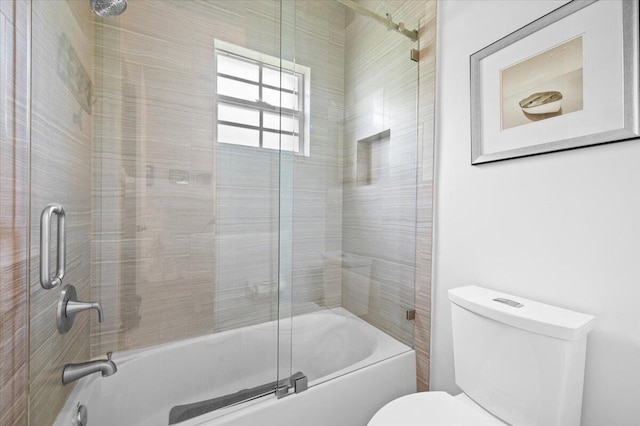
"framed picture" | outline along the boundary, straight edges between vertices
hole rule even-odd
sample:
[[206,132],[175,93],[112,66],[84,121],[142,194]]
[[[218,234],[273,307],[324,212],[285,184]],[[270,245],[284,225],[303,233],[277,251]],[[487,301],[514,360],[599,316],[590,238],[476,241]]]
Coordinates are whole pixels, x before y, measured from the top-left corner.
[[639,136],[638,35],[638,0],[574,0],[471,55],[471,118],[472,164],[477,164],[631,139]]

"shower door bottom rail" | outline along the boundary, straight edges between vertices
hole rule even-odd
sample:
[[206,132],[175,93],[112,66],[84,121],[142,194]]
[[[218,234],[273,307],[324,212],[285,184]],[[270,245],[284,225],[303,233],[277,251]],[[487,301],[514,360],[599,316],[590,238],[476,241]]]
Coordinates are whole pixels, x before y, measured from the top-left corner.
[[187,404],[174,406],[170,411],[169,416],[169,425],[171,425],[188,420],[216,410],[245,402],[266,396],[271,394],[275,394],[279,397],[284,393],[288,392],[289,388],[294,388],[297,394],[307,389],[307,378],[302,372],[298,372],[287,378],[254,387],[248,389],[244,389],[234,393],[206,400]]

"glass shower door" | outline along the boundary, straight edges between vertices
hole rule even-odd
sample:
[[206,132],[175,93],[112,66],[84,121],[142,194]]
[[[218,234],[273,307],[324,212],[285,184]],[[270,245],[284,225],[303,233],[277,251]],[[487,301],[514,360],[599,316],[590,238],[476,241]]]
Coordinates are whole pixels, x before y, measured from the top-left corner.
[[[62,289],[69,285],[75,286],[79,300],[91,301],[92,225],[91,195],[92,191],[92,123],[94,108],[89,84],[92,79],[92,18],[84,8],[85,2],[32,1],[31,6],[31,36],[30,171],[30,308],[30,394],[29,411],[30,423],[34,425],[50,425],[71,391],[61,383],[62,369],[65,364],[90,360],[90,344],[89,313],[77,316],[73,328],[63,335],[59,332],[56,323],[56,309]],[[50,205],[56,213],[51,216],[50,251],[41,246],[41,215]],[[63,249],[57,236],[63,213],[66,227],[66,268],[60,268],[65,262],[57,260]],[[46,283],[55,275],[62,278],[62,283],[52,288]],[[95,313],[91,312],[92,320],[97,323]],[[42,247],[46,256],[41,256]]]
[[[205,365],[185,364],[184,375],[194,378],[194,386],[169,398],[167,408],[215,400],[217,408],[262,394],[273,395],[290,373],[291,336],[278,326],[291,315],[291,190],[293,147],[281,149],[280,140],[297,132],[281,128],[281,109],[296,110],[282,99],[295,91],[281,84],[282,37],[281,22],[285,7],[279,0],[260,1],[134,0],[120,17],[98,17],[90,11],[89,0],[32,0],[31,127],[31,374],[30,414],[33,424],[50,424],[73,388],[60,382],[63,365],[105,357],[106,352],[122,353],[218,335],[230,336],[221,347],[213,348]],[[63,206],[66,216],[66,272],[61,286],[46,291],[39,283],[40,213],[52,202]],[[100,324],[93,312],[78,315],[71,330],[61,334],[56,327],[56,311],[62,287],[74,284],[80,300],[100,302],[105,319]],[[50,270],[56,271],[56,245],[53,237]],[[51,236],[58,231],[53,220]],[[242,388],[252,392],[236,395]]]
[[[292,295],[285,300],[292,302],[292,373],[304,371],[309,386],[315,386],[411,350],[414,326],[411,316],[415,291],[418,139],[418,62],[418,19],[423,13],[421,2],[393,2],[380,0],[342,1],[297,0],[290,20],[293,24],[292,60],[298,69],[310,68],[310,84],[304,96],[310,98],[311,108],[309,116],[310,147],[304,154],[293,156],[292,249]],[[396,24],[397,32],[389,29],[390,24]]]
[[296,0],[281,0],[281,21],[280,68],[279,79],[275,82],[279,89],[279,97],[276,101],[280,112],[278,125],[279,135],[278,139],[279,157],[279,206],[278,281],[278,366],[278,386],[277,396],[281,398],[296,390],[296,384],[300,386],[307,381],[304,372],[294,372],[292,362],[293,348],[293,305],[294,287],[293,272],[294,204],[295,160],[297,155],[304,155],[304,121],[307,111],[305,111],[302,92],[305,85],[305,76],[296,68],[295,57],[295,24]]

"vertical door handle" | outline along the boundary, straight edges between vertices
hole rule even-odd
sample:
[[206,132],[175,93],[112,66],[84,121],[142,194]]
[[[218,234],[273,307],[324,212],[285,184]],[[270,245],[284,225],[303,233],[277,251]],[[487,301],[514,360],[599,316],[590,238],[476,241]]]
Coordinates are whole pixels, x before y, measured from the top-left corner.
[[[40,280],[41,284],[44,289],[51,289],[56,287],[61,284],[65,271],[66,258],[65,251],[65,212],[62,205],[54,203],[49,205],[42,211],[40,227]],[[50,263],[51,239],[50,235],[51,225],[51,219],[54,214],[58,216],[57,239],[57,258],[55,275],[52,278],[49,268]]]

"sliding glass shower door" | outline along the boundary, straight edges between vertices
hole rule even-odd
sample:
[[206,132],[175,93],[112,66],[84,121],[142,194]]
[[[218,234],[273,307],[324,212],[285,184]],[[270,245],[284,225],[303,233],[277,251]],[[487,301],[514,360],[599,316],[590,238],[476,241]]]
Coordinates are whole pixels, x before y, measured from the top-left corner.
[[411,350],[413,345],[416,250],[418,143],[418,31],[420,24],[417,18],[423,14],[421,2],[396,2],[376,0],[344,0],[328,1],[298,0],[293,3],[292,17],[283,14],[283,29],[291,21],[293,35],[283,38],[283,46],[289,47],[296,71],[307,78],[302,94],[310,106],[302,134],[308,130],[307,146],[292,157],[293,178],[281,179],[292,186],[281,194],[281,204],[286,206],[288,193],[292,191],[291,276],[293,293],[290,297],[292,315],[291,374],[301,371],[306,375],[307,386],[312,387]]

